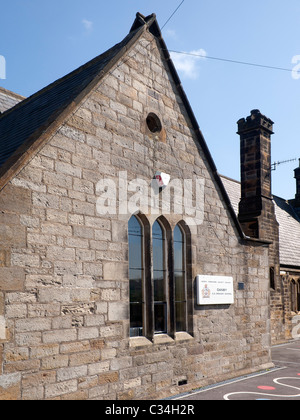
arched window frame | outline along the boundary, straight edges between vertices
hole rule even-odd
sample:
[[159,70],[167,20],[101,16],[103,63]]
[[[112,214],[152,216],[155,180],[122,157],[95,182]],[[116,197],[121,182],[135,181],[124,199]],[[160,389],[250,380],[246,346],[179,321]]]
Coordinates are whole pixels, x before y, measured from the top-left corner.
[[[153,341],[154,336],[161,333],[168,334],[171,338],[176,338],[176,332],[186,332],[193,336],[193,293],[192,270],[192,257],[191,234],[189,228],[183,220],[176,225],[180,228],[184,238],[184,263],[185,267],[186,313],[186,324],[185,331],[176,331],[176,297],[174,261],[174,231],[167,220],[164,216],[160,216],[151,226],[147,218],[143,214],[138,214],[131,217],[136,217],[142,227],[143,233],[142,247],[143,265],[143,336]],[[155,325],[155,306],[153,269],[155,265],[153,253],[153,225],[157,222],[162,230],[164,238],[164,266],[165,274],[164,279],[165,283],[166,321],[166,328],[162,331],[156,331]]]
[[[184,276],[185,300],[185,310],[186,314],[185,319],[185,329],[176,330],[176,308],[174,309],[175,313],[175,326],[176,332],[186,332],[193,336],[193,293],[192,270],[192,254],[191,233],[189,228],[184,221],[180,221],[174,228],[174,233],[177,226],[179,228],[183,236],[183,266]],[[176,291],[175,276],[176,268],[174,263],[174,305],[176,302]],[[174,256],[173,259],[174,262]]]
[[[142,231],[142,253],[143,275],[142,281],[143,297],[143,336],[151,339],[153,335],[153,316],[151,306],[152,287],[151,276],[151,263],[150,246],[150,242],[151,228],[147,218],[142,214],[135,214],[137,215],[132,215],[128,222],[128,228],[132,218],[135,217],[139,223],[141,227]],[[129,285],[129,295],[130,293],[130,283]],[[128,241],[129,239],[129,232],[128,234]],[[129,251],[130,254],[130,248]],[[130,302],[131,305],[131,299]]]
[[292,279],[290,283],[291,297],[291,310],[294,312],[298,312],[300,308],[300,285],[299,280],[293,279]]
[[177,224],[174,230],[173,235],[174,259],[174,269],[175,311],[175,324],[176,332],[186,332],[188,329],[188,324],[187,297],[187,287],[186,264],[186,240],[185,233],[180,225],[181,224]]
[[[153,308],[154,330],[154,334],[158,334],[163,333],[173,336],[174,334],[174,294],[173,279],[172,275],[173,271],[173,267],[172,242],[172,229],[165,217],[161,216],[153,223],[152,230],[151,244],[152,254],[152,268]],[[162,231],[164,239],[163,244],[164,248],[163,263],[164,277],[165,299],[165,316],[166,318],[164,331],[159,331],[156,326],[156,312],[155,307],[156,303],[154,293],[155,295],[154,275],[155,263],[154,246],[153,229],[156,223],[158,223]]]

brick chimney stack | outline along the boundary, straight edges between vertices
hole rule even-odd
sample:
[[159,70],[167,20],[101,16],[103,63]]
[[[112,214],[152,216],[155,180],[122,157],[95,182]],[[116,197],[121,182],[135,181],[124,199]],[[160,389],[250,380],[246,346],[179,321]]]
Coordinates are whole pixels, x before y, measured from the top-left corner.
[[273,121],[261,114],[260,110],[252,110],[250,116],[245,119],[238,120],[238,134],[240,135],[241,147],[241,201],[239,207],[239,219],[246,235],[256,238],[268,240],[273,240],[269,224],[276,224],[278,230],[278,225],[276,220],[271,188],[271,136],[273,133]]

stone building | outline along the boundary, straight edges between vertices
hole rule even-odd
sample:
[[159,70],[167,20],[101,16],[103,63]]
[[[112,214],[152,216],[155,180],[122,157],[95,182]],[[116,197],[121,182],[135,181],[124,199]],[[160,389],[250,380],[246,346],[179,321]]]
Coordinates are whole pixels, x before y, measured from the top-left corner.
[[13,92],[12,92],[0,87],[0,114],[15,106],[18,103],[25,99],[25,97],[24,97]]
[[161,398],[272,366],[270,355],[270,287],[269,238],[245,234],[235,213],[189,103],[160,32],[155,15],[145,17],[138,13],[134,24],[124,40],[103,54],[0,115],[0,399],[132,399]]
[[273,122],[257,110],[253,110],[247,119],[238,120],[238,133],[241,139],[241,183],[222,177],[223,182],[244,231],[246,235],[270,241],[269,252],[270,287],[271,332],[273,344],[280,343],[292,338],[294,334],[298,337],[297,327],[300,317],[295,318],[300,310],[300,220],[299,216],[300,202],[300,168],[295,168],[296,190],[295,200],[287,200],[272,195],[271,180],[272,167],[271,162],[271,136],[273,132]]

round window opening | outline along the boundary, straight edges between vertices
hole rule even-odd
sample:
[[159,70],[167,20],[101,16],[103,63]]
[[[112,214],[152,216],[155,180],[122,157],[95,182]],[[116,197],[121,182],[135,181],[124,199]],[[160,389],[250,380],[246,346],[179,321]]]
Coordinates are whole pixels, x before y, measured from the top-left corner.
[[150,113],[146,119],[147,125],[149,129],[152,133],[160,133],[162,130],[162,126],[161,122],[159,118],[156,114],[152,113]]

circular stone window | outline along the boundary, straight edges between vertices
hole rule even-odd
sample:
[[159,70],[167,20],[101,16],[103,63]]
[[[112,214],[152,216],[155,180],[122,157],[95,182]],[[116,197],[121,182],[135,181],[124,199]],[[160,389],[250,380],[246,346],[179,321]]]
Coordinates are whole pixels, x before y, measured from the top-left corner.
[[152,113],[150,113],[147,118],[146,120],[148,129],[153,133],[160,133],[162,130],[162,126],[161,122],[159,118],[156,114]]

